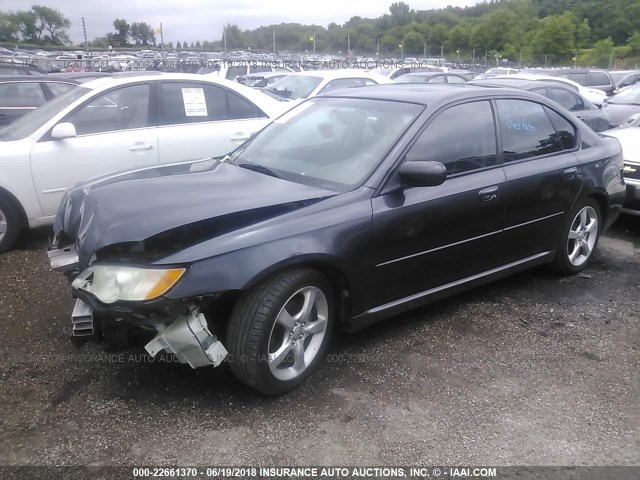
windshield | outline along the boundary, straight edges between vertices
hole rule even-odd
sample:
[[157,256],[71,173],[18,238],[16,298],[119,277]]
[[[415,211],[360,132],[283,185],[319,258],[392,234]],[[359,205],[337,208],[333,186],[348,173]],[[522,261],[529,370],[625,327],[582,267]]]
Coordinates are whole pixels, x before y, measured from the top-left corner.
[[270,86],[266,88],[271,92],[282,97],[294,100],[307,98],[321,82],[323,78],[314,76],[302,75],[289,75],[284,78],[274,83]]
[[92,90],[82,87],[76,87],[46,103],[37,109],[21,117],[11,124],[4,128],[0,129],[0,140],[5,141],[13,141],[25,138],[32,134],[40,128],[54,116],[87,93]]
[[231,162],[239,166],[295,182],[340,192],[349,191],[362,184],[369,176],[422,110],[423,106],[399,102],[342,98],[318,98],[304,103],[276,120],[231,156]]
[[629,104],[640,105],[640,84],[631,87],[622,91],[616,95],[607,100],[607,103],[616,104]]

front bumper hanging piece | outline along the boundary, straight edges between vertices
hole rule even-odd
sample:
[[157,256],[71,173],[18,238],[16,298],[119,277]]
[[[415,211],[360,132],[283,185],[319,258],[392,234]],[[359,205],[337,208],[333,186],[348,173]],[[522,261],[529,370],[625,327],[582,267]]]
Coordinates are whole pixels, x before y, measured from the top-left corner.
[[222,363],[228,353],[223,344],[208,330],[205,315],[194,309],[189,314],[178,317],[175,321],[167,326],[161,325],[156,327],[159,332],[145,347],[148,353],[154,358],[162,349],[175,355],[181,363],[188,363],[193,369],[211,364],[216,367]]

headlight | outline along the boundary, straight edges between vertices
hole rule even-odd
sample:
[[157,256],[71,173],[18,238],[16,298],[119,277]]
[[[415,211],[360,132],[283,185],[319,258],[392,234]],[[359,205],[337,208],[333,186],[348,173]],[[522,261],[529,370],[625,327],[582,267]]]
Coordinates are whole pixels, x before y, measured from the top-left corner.
[[72,283],[72,288],[83,290],[93,294],[102,302],[108,304],[113,303],[119,300],[126,301],[141,301],[154,299],[166,293],[180,278],[187,269],[182,268],[172,269],[160,269],[129,267],[113,265],[95,265],[84,270]]

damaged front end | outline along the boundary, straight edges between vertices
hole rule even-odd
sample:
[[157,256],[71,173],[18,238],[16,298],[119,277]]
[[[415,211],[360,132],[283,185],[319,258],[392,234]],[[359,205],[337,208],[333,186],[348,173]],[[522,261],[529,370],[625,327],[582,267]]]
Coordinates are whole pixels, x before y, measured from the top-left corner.
[[90,302],[77,297],[71,316],[72,326],[71,341],[78,347],[89,341],[104,341],[110,349],[128,347],[131,336],[137,333],[144,333],[147,340],[154,333],[156,334],[144,345],[146,350],[153,358],[162,351],[173,355],[182,363],[189,364],[193,369],[209,365],[216,367],[221,364],[227,355],[227,350],[217,336],[212,333],[206,318],[199,305],[193,304],[179,306],[156,305],[147,312],[141,311],[132,312],[121,306],[106,310],[102,308],[94,309]]

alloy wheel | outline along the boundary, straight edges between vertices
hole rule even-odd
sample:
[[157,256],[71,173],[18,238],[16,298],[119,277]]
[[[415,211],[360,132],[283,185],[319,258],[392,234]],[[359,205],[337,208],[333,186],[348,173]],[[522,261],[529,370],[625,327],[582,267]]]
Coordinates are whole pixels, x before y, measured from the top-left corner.
[[567,253],[569,262],[576,267],[583,265],[590,257],[597,240],[599,228],[599,222],[597,212],[590,206],[585,206],[576,215],[570,227],[567,242]]

